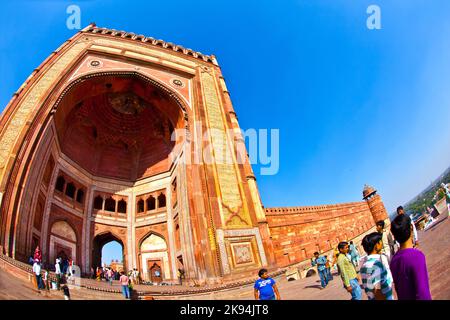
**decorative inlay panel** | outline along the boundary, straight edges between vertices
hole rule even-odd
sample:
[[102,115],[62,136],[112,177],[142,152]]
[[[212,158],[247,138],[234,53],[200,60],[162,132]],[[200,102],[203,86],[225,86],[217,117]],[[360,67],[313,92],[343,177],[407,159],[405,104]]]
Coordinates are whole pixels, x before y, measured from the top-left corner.
[[0,177],[3,178],[4,174],[4,170],[7,162],[8,156],[13,148],[16,141],[28,120],[36,114],[36,110],[42,106],[39,103],[46,92],[51,86],[66,70],[68,66],[81,51],[85,48],[87,44],[83,42],[79,42],[71,48],[52,65],[30,90],[23,100],[8,124],[7,124],[2,136],[0,136],[0,169],[2,173]]
[[243,205],[231,151],[228,144],[226,132],[221,111],[221,107],[215,86],[213,76],[207,72],[201,72],[201,78],[209,126],[209,131],[211,136],[212,148],[214,152],[215,167],[216,167],[222,202],[224,209],[224,222],[227,227],[238,226],[247,226],[251,225],[251,220],[246,210],[243,210]]

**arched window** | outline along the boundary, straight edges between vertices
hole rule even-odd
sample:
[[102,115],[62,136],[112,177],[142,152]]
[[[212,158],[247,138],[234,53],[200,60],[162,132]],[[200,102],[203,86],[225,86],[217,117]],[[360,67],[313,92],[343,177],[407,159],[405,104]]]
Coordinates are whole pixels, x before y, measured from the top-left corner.
[[65,180],[63,176],[59,176],[57,179],[55,189],[61,192],[65,191],[64,190]]
[[99,195],[94,198],[94,209],[101,210],[102,210],[103,206],[103,198]]
[[66,189],[65,193],[68,197],[73,198],[74,198],[76,190],[76,188],[74,184],[72,183],[68,183],[66,187]]
[[147,204],[147,211],[150,211],[155,209],[156,207],[156,199],[152,196],[151,196],[146,200]]
[[118,212],[121,213],[126,213],[127,211],[127,202],[125,200],[121,199],[118,203]]
[[83,203],[84,199],[84,191],[81,189],[79,189],[77,193],[76,200],[77,202],[82,203]]
[[166,198],[164,194],[162,192],[158,197],[158,206],[159,208],[166,207]]
[[137,212],[140,213],[144,212],[144,201],[145,200],[141,199],[137,202]]
[[116,202],[110,195],[105,201],[105,210],[108,211],[115,212],[116,208]]

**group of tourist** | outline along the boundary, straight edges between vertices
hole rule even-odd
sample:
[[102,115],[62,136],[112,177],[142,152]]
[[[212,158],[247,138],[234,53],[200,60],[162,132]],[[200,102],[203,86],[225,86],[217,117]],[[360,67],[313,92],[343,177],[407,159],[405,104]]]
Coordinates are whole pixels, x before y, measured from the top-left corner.
[[[111,267],[97,267],[95,273],[94,272],[92,268],[91,271],[91,277],[96,279],[98,281],[102,281],[102,279],[105,279],[111,285],[113,285],[113,281],[115,280],[120,281],[121,275],[122,277],[122,272],[117,271],[115,270]],[[140,272],[135,268],[126,273],[126,275],[132,284],[139,284],[141,283],[140,276]]]
[[[385,222],[381,220],[376,223],[376,231],[365,236],[360,243],[366,254],[362,259],[356,245],[352,242],[343,241],[338,244],[332,261],[325,255],[315,252],[314,257],[311,261],[312,266],[316,266],[322,289],[326,288],[329,282],[333,280],[332,268],[336,267],[345,289],[351,296],[351,300],[362,300],[363,290],[369,300],[394,300],[394,287],[398,300],[431,300],[431,296],[425,255],[418,249],[419,243],[416,227],[410,217],[405,214],[404,209],[400,205],[397,209],[397,215],[391,224],[390,230],[385,229]],[[95,274],[98,281],[104,278],[112,285],[114,280],[118,280],[121,286],[123,295],[126,299],[130,299],[133,286],[140,283],[140,272],[135,268],[127,273],[123,271],[119,273],[111,268],[102,268],[98,267]],[[270,278],[266,269],[261,269],[258,274],[259,278],[254,284],[254,294],[256,299],[263,300],[271,300],[280,299],[280,295],[274,279]],[[56,288],[61,291],[60,284],[65,284],[62,288],[65,299],[70,300],[70,292],[66,284],[66,277],[70,278],[73,274],[73,260],[57,257],[55,264]],[[36,285],[38,290],[50,289],[49,270],[42,270],[42,253],[38,245],[32,258],[33,270],[36,280]],[[184,274],[184,270],[179,270],[180,281]]]
[[[49,269],[51,268],[42,269],[42,253],[39,246],[37,246],[34,253],[32,267],[36,282],[36,286],[40,294],[43,289],[46,295],[49,295],[50,285]],[[73,268],[72,270],[73,262],[71,259],[67,259],[67,265],[59,256],[55,262],[56,289],[63,291],[65,300],[70,300],[70,294],[68,286],[66,284],[66,279],[71,277],[73,274]],[[63,285],[61,288],[61,283]]]
[[[409,216],[405,215],[404,209],[400,205],[397,209],[397,217],[392,221],[390,230],[386,230],[384,221],[378,221],[376,225],[377,231],[369,234],[364,237],[361,244],[367,255],[361,259],[358,250],[352,241],[348,242],[344,241],[338,244],[333,262],[329,261],[326,256],[322,256],[316,251],[310,264],[317,267],[322,289],[326,288],[328,282],[332,280],[331,267],[336,265],[345,289],[351,296],[351,300],[362,300],[363,290],[369,300],[394,300],[394,287],[398,300],[431,300],[428,274],[425,255],[418,249],[419,245],[418,237],[416,228]],[[260,269],[259,278],[255,283],[254,290],[255,299],[264,300],[270,300],[281,299],[274,279],[268,276],[266,269]]]
[[[400,205],[397,209],[397,216],[392,223],[390,231],[385,229],[385,222],[381,220],[376,223],[377,231],[364,237],[361,244],[367,254],[358,265],[359,255],[352,242],[339,242],[338,247],[337,266],[343,282],[344,288],[351,294],[352,300],[362,300],[362,287],[369,300],[394,300],[393,287],[396,291],[398,300],[427,300],[431,299],[425,256],[418,248],[419,244],[416,227],[410,218],[404,214],[404,209]],[[319,265],[324,262],[324,257],[320,257],[318,253],[315,253],[314,265],[318,265],[319,276],[323,287],[323,268]]]
[[113,281],[114,280],[118,280],[120,276],[119,272],[114,270],[113,268],[107,268],[97,267],[94,273],[93,269],[94,270],[95,269],[91,268],[91,278],[95,279],[98,281],[102,281],[102,279],[104,279],[112,285]]

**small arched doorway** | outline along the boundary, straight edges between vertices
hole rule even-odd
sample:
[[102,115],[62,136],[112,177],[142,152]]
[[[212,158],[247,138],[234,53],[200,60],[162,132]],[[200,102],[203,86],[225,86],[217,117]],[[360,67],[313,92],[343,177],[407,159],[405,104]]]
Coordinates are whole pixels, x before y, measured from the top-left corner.
[[145,281],[149,281],[155,283],[159,283],[167,279],[170,279],[170,271],[168,253],[167,246],[166,242],[162,236],[152,233],[142,241],[140,248],[141,264],[142,276]]
[[108,267],[108,261],[104,260],[109,258],[105,256],[105,259],[103,259],[104,247],[113,243],[119,244],[120,249],[120,253],[114,251],[114,256],[118,258],[113,260],[119,260],[115,266],[116,272],[119,269],[126,270],[126,265],[124,249],[124,245],[121,239],[116,236],[110,232],[106,232],[98,235],[94,238],[93,242],[92,261],[92,268],[96,269],[98,267],[104,267],[103,261]]
[[50,234],[49,255],[50,264],[55,264],[56,258],[60,258],[65,261],[72,259],[74,264],[78,264],[77,249],[77,237],[76,233],[69,223],[65,221],[56,221],[51,228]]

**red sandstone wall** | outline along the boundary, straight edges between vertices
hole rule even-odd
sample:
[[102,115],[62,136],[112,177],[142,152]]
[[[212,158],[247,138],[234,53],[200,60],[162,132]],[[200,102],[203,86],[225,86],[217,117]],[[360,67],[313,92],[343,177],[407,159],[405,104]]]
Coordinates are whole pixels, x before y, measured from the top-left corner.
[[367,202],[355,202],[333,205],[306,207],[266,208],[265,210],[268,223],[272,238],[277,265],[281,267],[300,262],[307,259],[310,259],[315,251],[322,251],[324,252],[336,247],[339,241],[352,239],[365,232],[374,226],[373,218]]

